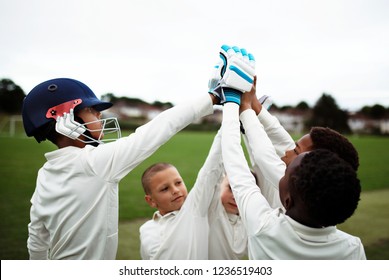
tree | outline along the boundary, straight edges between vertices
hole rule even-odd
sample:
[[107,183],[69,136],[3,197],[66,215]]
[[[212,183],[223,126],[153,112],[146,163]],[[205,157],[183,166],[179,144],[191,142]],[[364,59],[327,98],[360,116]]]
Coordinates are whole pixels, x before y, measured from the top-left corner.
[[304,101],[302,101],[296,105],[296,109],[303,111],[309,110],[310,108],[308,104]]
[[382,119],[384,118],[386,114],[386,110],[384,106],[377,104],[376,104],[371,107],[370,116],[374,119]]
[[8,114],[20,114],[22,110],[23,101],[26,95],[20,86],[16,85],[12,80],[8,79],[0,79],[0,112]]
[[351,131],[347,121],[348,121],[348,113],[340,109],[336,103],[335,99],[331,96],[327,94],[323,93],[323,94],[318,100],[314,106],[312,111],[312,115],[311,119],[307,121],[308,129],[313,126],[317,126],[328,127],[337,131],[341,133],[350,133]]

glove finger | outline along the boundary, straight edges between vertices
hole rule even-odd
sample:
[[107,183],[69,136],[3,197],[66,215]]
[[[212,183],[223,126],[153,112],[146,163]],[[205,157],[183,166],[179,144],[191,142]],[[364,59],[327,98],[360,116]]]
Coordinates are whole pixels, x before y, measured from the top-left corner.
[[250,53],[248,54],[249,62],[253,67],[255,64],[255,60],[254,56]]
[[232,47],[235,52],[235,55],[240,58],[242,57],[241,49],[239,47],[235,46],[233,47]]
[[221,47],[222,51],[225,51],[223,52],[228,53],[228,51],[232,48],[230,46],[226,45],[222,45]]
[[245,62],[249,62],[249,59],[248,54],[246,50],[247,49],[242,48],[240,51],[241,51],[243,58],[243,59]]

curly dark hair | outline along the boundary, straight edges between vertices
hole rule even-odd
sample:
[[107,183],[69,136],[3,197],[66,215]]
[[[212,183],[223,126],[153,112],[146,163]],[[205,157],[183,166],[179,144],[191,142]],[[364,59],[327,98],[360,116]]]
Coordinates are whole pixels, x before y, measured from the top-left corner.
[[296,168],[291,176],[293,183],[291,190],[293,196],[298,196],[303,203],[307,215],[319,225],[324,226],[332,226],[342,223],[349,218],[353,214],[357,207],[360,199],[361,187],[356,171],[345,161],[336,154],[330,151],[322,149],[318,149],[307,153],[302,159],[299,166]]
[[313,144],[313,149],[326,149],[331,151],[337,154],[341,158],[348,162],[352,166],[354,170],[358,170],[359,165],[359,161],[358,152],[350,141],[344,136],[338,132],[327,127],[312,127],[309,134],[312,140]]

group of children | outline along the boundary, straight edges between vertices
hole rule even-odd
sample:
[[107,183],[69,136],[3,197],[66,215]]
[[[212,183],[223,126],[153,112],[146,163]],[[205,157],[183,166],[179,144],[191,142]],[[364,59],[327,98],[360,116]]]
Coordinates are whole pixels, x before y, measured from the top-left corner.
[[[38,142],[48,139],[60,149],[45,154],[47,161],[38,173],[36,188],[31,200],[28,246],[30,259],[115,259],[118,245],[118,187],[120,180],[174,135],[195,120],[213,113],[213,104],[223,104],[223,120],[193,187],[189,193],[177,168],[166,162],[154,164],[145,170],[141,179],[147,204],[157,209],[152,218],[140,227],[141,259],[242,259],[246,256],[250,259],[366,259],[361,240],[337,229],[336,225],[343,222],[353,214],[358,204],[361,188],[356,172],[359,164],[357,151],[344,136],[328,128],[315,127],[295,143],[276,118],[269,113],[256,96],[255,60],[245,49],[223,45],[220,52],[220,60],[211,79],[209,92],[205,95],[165,111],[127,137],[120,137],[120,129],[115,119],[102,118],[101,112],[113,104],[100,101],[88,86],[76,80],[64,78],[50,80],[37,85],[25,98],[23,106],[23,122],[27,136],[34,136]],[[247,163],[241,144],[242,133],[250,157],[251,169]],[[118,132],[118,140],[104,143],[104,134]]]

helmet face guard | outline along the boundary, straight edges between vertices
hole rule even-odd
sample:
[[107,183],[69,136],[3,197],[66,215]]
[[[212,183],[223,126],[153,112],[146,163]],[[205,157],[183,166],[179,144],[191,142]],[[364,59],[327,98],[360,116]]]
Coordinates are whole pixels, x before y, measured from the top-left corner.
[[[60,112],[56,118],[56,124],[55,128],[57,132],[63,135],[72,139],[76,139],[84,143],[93,145],[100,144],[107,142],[115,141],[121,137],[121,133],[119,124],[116,118],[111,117],[109,118],[105,118],[89,122],[79,122],[75,120],[74,115],[74,109],[70,108],[69,113],[65,112]],[[58,108],[67,108],[69,105],[61,104],[55,108],[59,113]],[[89,127],[93,127],[97,124],[98,129],[92,129]],[[48,109],[53,111],[53,108]],[[96,137],[92,137],[93,134]]]
[[[93,107],[98,111],[102,111],[111,107],[113,103],[100,101],[90,88],[79,81],[66,78],[49,80],[38,85],[27,95],[23,103],[23,108],[22,113],[24,126],[27,136],[36,136],[41,128],[54,120],[56,121],[56,131],[72,139],[77,139],[85,143],[104,143],[103,138],[105,134],[111,134],[116,132],[118,138],[121,136],[119,124],[116,118],[107,118],[96,121],[101,123],[101,130],[97,139],[91,137],[92,133],[96,135],[96,131],[89,130],[87,126],[93,123],[80,123],[74,120],[74,111],[88,107]],[[118,139],[109,137],[106,141],[112,141]],[[86,139],[78,139],[82,134]]]
[[[121,132],[119,124],[116,118],[110,117],[95,121],[82,124],[82,126],[86,128],[86,132],[82,133],[85,139],[76,138],[78,140],[87,144],[95,144],[93,143],[101,144],[114,141],[121,138]],[[87,128],[89,124],[92,124],[100,122],[102,128],[93,130]],[[98,134],[97,140],[90,135],[97,132]]]

